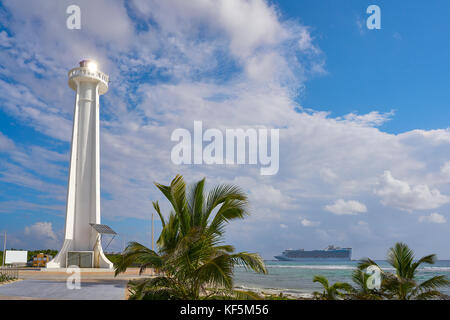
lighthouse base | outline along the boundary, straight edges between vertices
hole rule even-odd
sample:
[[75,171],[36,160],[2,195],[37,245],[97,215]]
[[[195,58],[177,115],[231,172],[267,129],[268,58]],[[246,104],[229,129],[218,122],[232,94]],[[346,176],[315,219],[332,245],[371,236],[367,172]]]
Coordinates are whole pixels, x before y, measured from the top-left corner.
[[94,250],[90,250],[76,251],[72,249],[72,240],[66,239],[61,250],[55,257],[52,261],[48,262],[46,266],[47,269],[62,268],[67,268],[72,266],[76,266],[82,268],[96,268],[112,270],[114,267],[113,263],[105,256],[102,249],[99,241],[97,241],[95,247],[94,245]]

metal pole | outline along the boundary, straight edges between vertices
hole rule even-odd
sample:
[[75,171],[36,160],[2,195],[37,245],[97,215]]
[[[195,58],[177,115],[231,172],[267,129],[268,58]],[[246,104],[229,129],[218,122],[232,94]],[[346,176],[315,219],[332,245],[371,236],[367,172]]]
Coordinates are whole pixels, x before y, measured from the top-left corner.
[[152,233],[152,249],[154,252],[154,214],[152,211],[152,225],[151,223],[152,231],[151,229]]
[[7,233],[5,230],[4,241],[4,248],[3,252],[2,267],[3,267],[5,263],[6,249],[6,247]]

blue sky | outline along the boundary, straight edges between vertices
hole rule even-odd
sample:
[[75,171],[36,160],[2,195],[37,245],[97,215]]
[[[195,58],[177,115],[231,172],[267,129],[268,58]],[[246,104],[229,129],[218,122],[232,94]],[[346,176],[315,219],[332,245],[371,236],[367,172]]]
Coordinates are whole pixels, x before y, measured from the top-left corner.
[[[9,247],[31,248],[58,247],[63,236],[67,174],[74,95],[67,85],[67,72],[85,58],[97,59],[102,70],[111,76],[110,90],[101,100],[101,148],[102,220],[123,235],[111,247],[118,251],[126,241],[137,240],[149,244],[151,200],[163,200],[151,182],[168,183],[176,173],[182,173],[189,182],[206,176],[210,186],[219,183],[237,183],[249,193],[253,214],[248,220],[231,224],[226,238],[240,250],[258,251],[267,259],[287,248],[317,248],[332,244],[354,247],[355,259],[364,256],[383,257],[387,249],[397,241],[405,241],[422,254],[436,252],[442,258],[450,258],[448,247],[450,188],[450,134],[449,127],[450,81],[448,1],[359,1],[264,1],[260,0],[200,1],[95,1],[7,1],[0,1],[0,230],[10,233]],[[210,128],[261,126],[280,129],[280,171],[276,176],[262,177],[257,169],[247,166],[176,166],[170,162],[170,133],[177,128],[192,130],[194,120],[201,120]],[[67,30],[65,9],[71,4],[79,4],[82,14],[82,30]],[[381,8],[381,30],[368,30],[366,8],[375,3]]]
[[[449,1],[410,1],[406,4],[400,1],[368,1],[352,0],[348,1],[280,1],[281,9],[286,16],[297,19],[312,27],[312,33],[321,49],[325,52],[328,75],[308,81],[307,91],[300,101],[306,107],[327,111],[332,111],[334,115],[342,115],[353,111],[370,112],[374,107],[378,110],[388,112],[394,109],[397,115],[382,128],[389,132],[398,133],[418,128],[423,129],[444,128],[448,126],[450,93],[448,89],[450,66],[448,55],[450,48],[450,43],[445,40],[449,24],[446,13],[450,8]],[[365,28],[356,28],[358,21],[365,25],[365,9],[371,4],[380,5],[382,16],[382,30],[371,31]]]

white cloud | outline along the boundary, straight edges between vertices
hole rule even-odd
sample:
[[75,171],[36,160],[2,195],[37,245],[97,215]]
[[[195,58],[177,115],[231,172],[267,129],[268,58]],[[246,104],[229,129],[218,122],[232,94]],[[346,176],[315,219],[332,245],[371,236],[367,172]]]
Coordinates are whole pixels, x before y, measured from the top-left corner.
[[445,176],[443,177],[450,178],[450,161],[446,162],[441,168],[441,173]]
[[350,232],[356,235],[358,240],[367,239],[371,239],[373,236],[369,223],[365,221],[359,221],[355,224],[352,224],[350,228]]
[[183,29],[192,34],[197,31],[199,21],[207,22],[212,30],[221,30],[229,40],[230,51],[236,56],[244,58],[252,54],[254,50],[261,46],[270,46],[275,45],[287,37],[287,32],[278,19],[278,15],[274,7],[269,6],[266,1],[258,0],[243,1],[239,0],[214,1],[212,0],[197,0],[187,1],[179,0],[163,1],[135,0],[133,2],[140,13],[145,17],[151,16],[162,28],[170,32],[179,32]]
[[1,202],[0,213],[5,213],[17,211],[24,212],[31,212],[35,213],[50,212],[54,214],[64,212],[65,206],[57,204],[39,204],[31,202],[10,200],[11,201],[5,201]]
[[249,196],[251,202],[257,203],[267,207],[276,208],[280,208],[285,209],[291,206],[292,199],[288,196],[284,194],[278,189],[273,186],[263,184],[259,184],[257,180],[251,180],[246,183],[244,179],[236,179],[235,183],[249,190],[250,195]]
[[357,201],[353,200],[346,201],[342,199],[338,199],[333,205],[327,205],[325,206],[325,210],[326,210],[333,213],[337,215],[354,215],[367,212],[367,208],[364,204]]
[[[394,115],[374,110],[365,114],[354,112],[342,117],[333,117],[330,113],[303,109],[298,103],[298,97],[312,74],[325,74],[325,60],[314,38],[314,29],[285,19],[275,6],[266,1],[211,0],[129,1],[126,8],[123,1],[79,1],[81,7],[91,11],[83,20],[83,27],[79,32],[67,31],[63,17],[48,20],[50,9],[65,12],[64,3],[52,1],[3,1],[10,14],[8,38],[1,36],[9,46],[0,52],[0,60],[5,68],[0,68],[0,108],[20,125],[32,127],[50,141],[39,148],[24,140],[16,141],[15,136],[0,136],[0,148],[5,156],[0,162],[0,178],[3,182],[38,191],[46,199],[57,200],[60,207],[64,206],[67,177],[68,152],[71,134],[74,93],[67,87],[66,72],[85,56],[98,59],[102,70],[111,75],[110,91],[101,98],[101,180],[103,197],[101,202],[103,218],[126,217],[147,219],[152,200],[163,199],[151,182],[169,183],[176,173],[182,173],[189,183],[206,176],[208,186],[226,182],[239,184],[249,194],[252,216],[243,223],[233,225],[233,243],[250,247],[261,245],[290,247],[293,241],[348,240],[358,242],[368,225],[356,225],[358,237],[348,239],[352,226],[338,217],[318,218],[326,205],[335,215],[365,213],[368,202],[379,219],[370,222],[370,229],[378,236],[377,241],[391,241],[394,233],[382,227],[389,223],[398,226],[397,234],[409,235],[409,215],[395,216],[395,208],[410,210],[422,207],[430,208],[446,203],[450,188],[444,177],[450,170],[450,129],[414,130],[399,134],[386,133],[379,127]],[[177,127],[191,129],[194,120],[202,120],[207,128],[262,126],[280,129],[280,172],[274,177],[261,177],[257,168],[246,166],[174,166],[170,160],[170,134]],[[283,241],[267,241],[281,236],[274,226],[296,218],[299,212],[309,212],[311,221],[305,218],[305,224],[320,222],[320,229],[303,227],[304,239],[290,237],[287,232]],[[409,191],[403,192],[404,182],[393,178],[376,185],[386,169],[397,177],[408,177]],[[93,21],[92,15],[106,9],[112,23]],[[55,146],[63,148],[64,152],[54,152]],[[387,207],[378,203],[379,197]],[[426,183],[426,188],[415,188]]]
[[320,225],[320,222],[316,221],[311,221],[307,219],[303,218],[302,220],[301,218],[301,224],[305,227],[314,227]]
[[[21,231],[13,232],[8,232],[8,242],[11,247],[24,249],[27,250],[50,249],[60,249],[63,229],[55,232],[53,228],[53,224],[50,222],[37,222],[29,226],[25,226]],[[17,209],[21,211],[36,210],[45,210],[52,206],[44,205],[38,205],[21,201],[8,201],[7,203],[3,203],[6,208],[10,207],[13,211]],[[4,210],[0,209],[0,213]]]
[[50,222],[36,222],[36,223],[30,226],[25,227],[25,234],[28,235],[34,236],[38,238],[49,238],[55,240],[57,235],[53,232],[52,227],[52,223]]
[[319,172],[320,176],[324,182],[331,183],[335,182],[338,178],[337,174],[333,172],[334,171],[328,168],[321,168]]
[[430,215],[426,216],[421,216],[418,218],[419,222],[426,222],[430,223],[443,224],[447,222],[446,218],[442,215],[437,213],[431,213]]
[[12,151],[15,147],[15,145],[13,141],[7,137],[1,132],[0,133],[0,152],[8,152]]
[[401,138],[407,142],[424,143],[435,146],[437,146],[450,143],[450,127],[445,129],[425,130],[421,130],[417,129],[401,134]]
[[356,25],[359,33],[360,35],[364,35],[367,29],[365,21],[366,21],[364,17],[357,17],[356,21],[355,22]]
[[391,119],[394,114],[394,110],[388,113],[381,113],[377,111],[373,111],[367,114],[359,115],[354,113],[350,113],[346,115],[342,118],[343,121],[355,125],[355,124],[367,127],[377,127],[382,125]]
[[32,246],[35,247],[40,246],[44,248],[58,248],[60,244],[59,238],[53,230],[53,226],[51,222],[37,222],[30,226],[26,226],[24,230],[24,238],[20,240],[22,241],[26,240],[28,246]]
[[442,195],[438,189],[432,189],[428,186],[423,184],[415,185],[411,185],[404,181],[396,179],[393,177],[390,171],[385,171],[375,192],[381,199],[381,203],[386,206],[390,206],[396,208],[407,211],[432,209],[437,208],[449,202],[450,198],[446,195]]
[[4,30],[0,32],[0,46],[3,47],[10,47],[11,45],[11,39],[8,35],[6,31],[5,32]]

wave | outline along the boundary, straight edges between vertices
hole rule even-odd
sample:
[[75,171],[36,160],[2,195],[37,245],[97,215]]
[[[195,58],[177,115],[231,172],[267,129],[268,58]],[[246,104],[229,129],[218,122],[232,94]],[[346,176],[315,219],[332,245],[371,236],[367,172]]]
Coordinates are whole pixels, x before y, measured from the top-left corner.
[[281,293],[284,295],[289,295],[295,297],[310,298],[314,295],[312,295],[312,290],[310,291],[288,288],[283,288],[261,287],[253,287],[247,286],[240,284],[242,285],[237,285],[234,287],[235,289],[249,291],[254,292],[259,294],[263,294],[278,295]]
[[450,267],[422,267],[424,268],[420,268],[419,270],[424,271],[428,271],[435,272],[439,271],[450,272]]
[[352,266],[340,265],[266,265],[267,268],[282,268],[303,269],[319,269],[338,270],[352,270],[356,267]]
[[[267,268],[281,268],[296,269],[319,270],[354,270],[357,266],[343,265],[266,265]],[[418,269],[418,271],[429,272],[450,272],[450,267],[438,266],[432,267],[422,267]],[[392,267],[380,266],[383,270],[390,271],[396,270]]]

